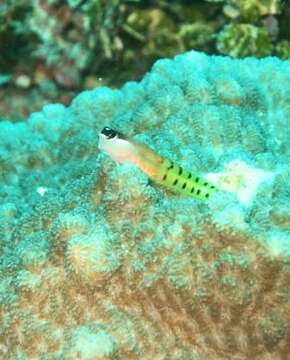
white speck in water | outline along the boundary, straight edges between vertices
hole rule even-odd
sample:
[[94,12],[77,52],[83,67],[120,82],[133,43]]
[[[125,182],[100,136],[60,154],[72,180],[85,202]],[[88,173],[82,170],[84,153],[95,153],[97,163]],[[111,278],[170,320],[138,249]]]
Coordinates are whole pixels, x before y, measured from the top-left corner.
[[46,193],[48,189],[45,187],[41,187],[41,186],[36,189],[38,190],[36,190],[39,195],[42,196]]

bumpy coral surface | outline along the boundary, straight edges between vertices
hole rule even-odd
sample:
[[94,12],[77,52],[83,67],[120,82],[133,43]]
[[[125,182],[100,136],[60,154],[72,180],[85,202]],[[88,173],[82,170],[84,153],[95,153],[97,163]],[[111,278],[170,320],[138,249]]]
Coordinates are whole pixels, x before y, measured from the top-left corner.
[[[290,104],[290,63],[276,58],[233,60],[229,58],[190,52],[176,57],[158,61],[140,83],[129,82],[119,90],[104,88],[81,93],[68,108],[58,104],[45,106],[41,112],[32,114],[26,122],[0,122],[0,311],[0,359],[207,359],[211,360],[228,359],[288,359],[290,351],[290,171],[289,130]],[[175,161],[185,168],[203,174],[219,185],[221,191],[204,203],[175,195],[151,184],[143,173],[133,166],[117,164],[97,149],[98,134],[105,124],[145,143],[162,155]]]

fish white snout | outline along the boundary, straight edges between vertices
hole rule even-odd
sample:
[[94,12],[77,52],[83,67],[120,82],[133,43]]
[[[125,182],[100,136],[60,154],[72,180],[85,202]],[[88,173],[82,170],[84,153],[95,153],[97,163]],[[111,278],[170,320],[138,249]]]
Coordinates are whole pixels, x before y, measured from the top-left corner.
[[135,160],[135,152],[134,147],[129,141],[116,137],[112,139],[108,139],[103,133],[99,134],[99,142],[98,146],[100,150],[105,152],[114,160],[120,163],[135,163],[134,158]]

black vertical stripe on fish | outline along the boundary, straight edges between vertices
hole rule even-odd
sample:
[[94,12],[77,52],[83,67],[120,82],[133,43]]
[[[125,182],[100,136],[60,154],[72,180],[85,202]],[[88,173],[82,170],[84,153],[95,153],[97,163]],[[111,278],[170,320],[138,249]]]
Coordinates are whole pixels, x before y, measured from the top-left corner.
[[174,184],[173,182],[174,187],[178,182],[178,179],[175,179]]

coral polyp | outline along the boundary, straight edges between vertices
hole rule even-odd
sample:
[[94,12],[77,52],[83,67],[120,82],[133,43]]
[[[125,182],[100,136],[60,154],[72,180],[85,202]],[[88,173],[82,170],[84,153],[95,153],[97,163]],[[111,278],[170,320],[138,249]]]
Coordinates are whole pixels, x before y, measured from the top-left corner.
[[89,234],[71,237],[69,240],[67,245],[66,256],[68,271],[72,271],[75,275],[79,277],[81,282],[95,286],[107,279],[110,274],[118,268],[119,263],[115,253],[113,244],[112,237],[108,232],[110,231],[103,226],[98,226],[89,233]]

